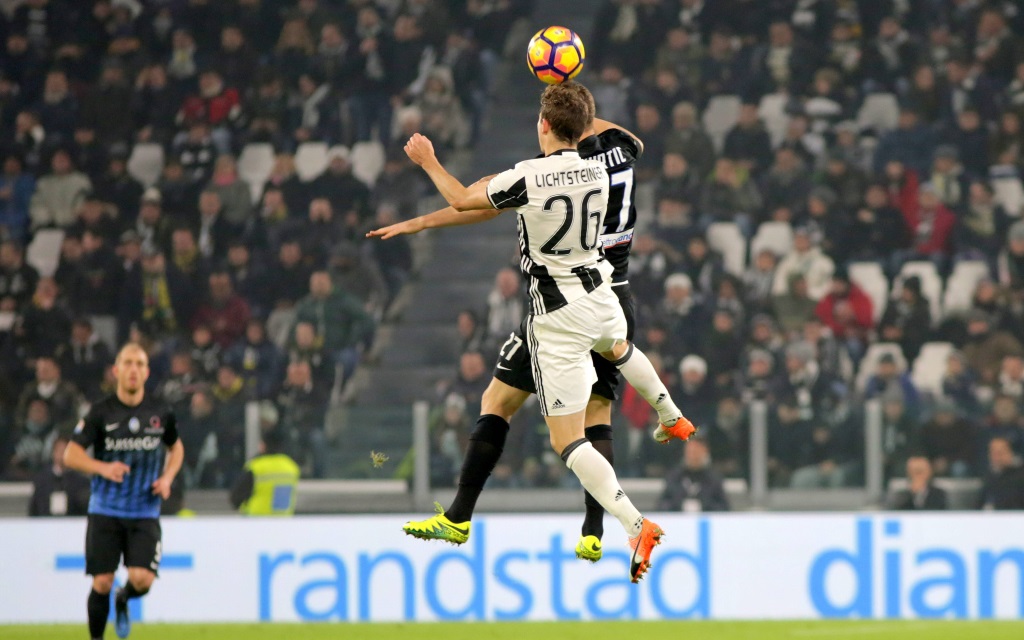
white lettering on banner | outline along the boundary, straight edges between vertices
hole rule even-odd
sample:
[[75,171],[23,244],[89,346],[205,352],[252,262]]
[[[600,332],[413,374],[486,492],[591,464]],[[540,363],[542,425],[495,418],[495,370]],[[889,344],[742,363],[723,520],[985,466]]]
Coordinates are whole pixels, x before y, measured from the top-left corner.
[[[470,542],[457,549],[407,538],[400,530],[403,516],[308,517],[270,521],[227,518],[163,519],[166,570],[136,617],[153,621],[288,621],[672,619],[695,618],[731,619],[904,618],[1018,618],[1024,616],[1024,513],[886,515],[840,514],[728,514],[700,517],[672,514],[655,517],[670,535],[656,551],[650,575],[638,586],[628,583],[625,537],[612,528],[605,535],[605,558],[594,566],[575,559],[573,551],[580,515],[492,516],[476,520]],[[88,578],[82,575],[80,554],[86,521],[79,519],[50,520],[8,519],[0,529],[0,565],[23,586],[0,600],[0,623],[79,621],[84,613],[76,606],[54,606],[54,602],[77,603]]]
[[157,436],[146,436],[139,438],[105,438],[104,446],[107,451],[121,452],[126,451],[154,450],[160,446],[162,439]]

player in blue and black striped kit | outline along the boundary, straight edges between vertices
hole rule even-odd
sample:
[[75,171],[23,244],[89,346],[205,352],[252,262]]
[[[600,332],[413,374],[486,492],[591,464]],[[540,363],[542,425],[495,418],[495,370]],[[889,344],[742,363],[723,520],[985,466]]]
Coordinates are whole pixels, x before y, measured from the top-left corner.
[[[86,539],[86,573],[94,577],[88,601],[89,628],[92,639],[102,639],[108,615],[114,576],[122,557],[128,570],[128,582],[115,596],[115,627],[118,637],[125,638],[129,634],[128,600],[145,595],[156,577],[161,557],[161,530],[158,517],[162,500],[169,497],[172,483],[184,460],[184,449],[177,432],[175,416],[155,401],[145,398],[144,386],[149,374],[148,355],[138,344],[129,343],[120,350],[113,369],[117,382],[116,393],[95,403],[83,420],[79,422],[65,454],[65,462],[68,467],[93,476]],[[91,457],[86,450],[91,446],[94,452]]]

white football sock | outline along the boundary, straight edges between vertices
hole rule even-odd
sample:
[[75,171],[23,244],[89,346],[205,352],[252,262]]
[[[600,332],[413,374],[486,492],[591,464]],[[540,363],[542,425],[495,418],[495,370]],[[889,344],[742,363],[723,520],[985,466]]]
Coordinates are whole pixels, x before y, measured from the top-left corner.
[[613,467],[588,441],[583,441],[574,448],[566,459],[567,466],[576,474],[584,488],[599,502],[604,509],[618,519],[631,539],[641,532],[643,516],[634,506],[619,485]]
[[665,385],[661,380],[650,361],[641,350],[630,344],[630,349],[622,359],[613,363],[617,367],[624,377],[658,413],[660,422],[667,426],[672,426],[683,414],[672,400]]

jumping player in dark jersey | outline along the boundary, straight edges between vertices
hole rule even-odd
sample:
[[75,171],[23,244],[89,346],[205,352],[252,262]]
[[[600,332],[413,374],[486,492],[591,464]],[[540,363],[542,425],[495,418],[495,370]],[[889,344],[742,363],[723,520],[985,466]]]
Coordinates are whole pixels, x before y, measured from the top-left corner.
[[[161,502],[169,497],[172,483],[184,460],[184,448],[177,431],[175,416],[155,401],[145,398],[144,386],[149,374],[148,355],[138,344],[129,343],[120,350],[113,369],[117,382],[116,393],[97,402],[77,425],[65,455],[67,467],[93,476],[86,539],[86,573],[94,578],[88,601],[89,631],[93,639],[102,639],[108,616],[114,576],[122,558],[128,570],[128,583],[115,594],[115,627],[118,637],[125,638],[129,633],[128,600],[146,595],[156,577],[161,557],[161,530],[159,520]],[[86,450],[91,446],[94,452],[91,457]]]
[[[468,540],[468,526],[449,526],[449,522],[468,525],[478,496],[487,477],[500,456],[508,430],[508,421],[536,389],[531,368],[530,352],[521,328],[512,334],[500,350],[492,381],[484,395],[481,416],[471,440],[455,500],[443,519],[436,516],[425,526],[443,529],[438,537],[458,543]],[[604,256],[613,265],[612,287],[620,302],[627,320],[627,339],[632,342],[635,325],[635,310],[627,279],[628,261],[635,221],[633,166],[642,153],[643,145],[633,134],[613,123],[594,118],[577,147],[581,157],[601,160],[608,170],[610,188],[601,237]],[[611,405],[616,396],[620,363],[613,363],[593,353],[593,361],[598,376],[586,411],[585,436],[595,448],[612,463]],[[367,236],[387,239],[398,235],[417,233],[423,229],[477,223],[491,219],[501,212],[494,209],[463,212],[449,208],[370,232]],[[577,557],[594,562],[601,559],[604,509],[590,494],[585,493],[586,514],[576,551]],[[692,424],[680,415],[669,399],[664,412],[659,411],[661,421],[653,436],[660,442],[667,442],[673,438],[687,439],[695,430]],[[592,106],[592,97],[581,84],[569,83],[578,88]]]

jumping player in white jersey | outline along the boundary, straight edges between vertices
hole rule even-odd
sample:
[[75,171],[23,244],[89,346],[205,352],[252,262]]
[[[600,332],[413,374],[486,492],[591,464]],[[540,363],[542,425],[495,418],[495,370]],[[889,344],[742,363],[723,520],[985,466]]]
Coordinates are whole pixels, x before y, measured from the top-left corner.
[[[444,515],[427,521],[409,523],[405,528],[411,535],[460,543],[468,539],[468,525],[483,485],[499,459],[507,437],[509,420],[536,390],[530,363],[530,351],[522,327],[511,335],[501,349],[492,380],[482,399],[481,413],[466,453],[455,499]],[[643,150],[643,143],[627,130],[613,123],[596,118],[591,93],[580,83],[567,83],[565,87],[575,89],[588,103],[592,117],[577,147],[581,157],[600,159],[605,165],[610,178],[610,193],[601,236],[605,256],[614,268],[611,283],[627,318],[627,339],[632,340],[635,322],[634,305],[628,283],[628,262],[635,219],[633,167]],[[598,380],[593,386],[585,417],[585,437],[609,462],[613,463],[611,408],[618,384],[618,367],[602,357],[592,353]],[[417,233],[425,229],[478,223],[492,219],[501,212],[492,208],[463,212],[448,208],[368,232],[367,236],[386,239],[399,235]],[[603,508],[589,493],[585,492],[586,513],[576,551],[577,558],[595,562],[602,558]],[[684,418],[672,423],[675,417],[668,405],[661,408],[670,413],[667,421],[658,425],[653,437],[663,444],[674,438],[685,440],[697,430]],[[644,385],[645,379],[658,379],[632,373],[649,396],[657,400],[662,390]],[[647,359],[637,350],[637,355],[627,369],[631,371]],[[443,525],[447,522],[455,524],[454,528]]]
[[[574,88],[556,84],[543,93],[537,131],[544,157],[519,163],[515,168],[466,188],[438,163],[429,140],[416,133],[405,146],[408,156],[425,170],[450,205],[459,211],[512,208],[517,210],[523,273],[529,283],[530,313],[525,326],[534,379],[552,445],[588,491],[628,532],[632,553],[629,577],[635,582],[646,572],[653,547],[661,541],[662,529],[639,513],[619,486],[612,467],[584,436],[585,411],[596,376],[590,354],[592,349],[614,363],[630,353],[626,319],[610,284],[613,268],[601,254],[600,235],[610,186],[603,162],[581,159],[575,147],[592,116],[591,108]],[[405,526],[421,524],[444,529],[458,525],[440,515],[426,521]],[[682,415],[675,408],[673,423]],[[654,402],[665,403],[668,393]],[[462,533],[468,538],[468,521]]]

